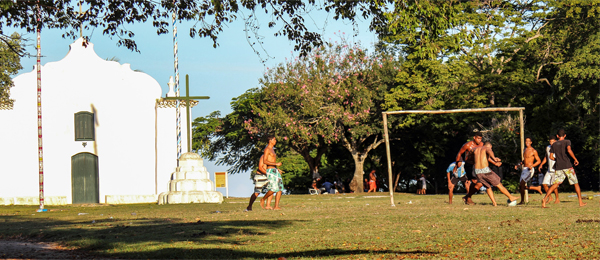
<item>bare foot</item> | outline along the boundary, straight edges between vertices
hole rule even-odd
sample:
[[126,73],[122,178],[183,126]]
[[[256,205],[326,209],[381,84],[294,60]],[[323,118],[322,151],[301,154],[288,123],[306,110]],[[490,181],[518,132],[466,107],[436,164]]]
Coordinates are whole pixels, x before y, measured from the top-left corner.
[[512,196],[509,197],[510,202],[514,201],[518,199],[518,197]]
[[493,203],[493,206],[496,207],[497,205],[497,203]]
[[269,210],[273,210],[273,208],[269,206],[266,206],[265,209]]
[[542,208],[550,208],[546,206],[546,202],[543,198],[542,201]]
[[581,202],[580,202],[579,206],[582,207],[587,205],[587,203]]
[[560,202],[558,199],[554,201],[554,204],[559,204]]
[[281,210],[281,208],[280,207],[277,207],[273,208],[273,210]]
[[264,198],[263,197],[260,201],[260,204],[261,208],[265,209],[264,200]]
[[[524,201],[520,201],[522,202],[518,203],[518,205],[523,205],[526,203]],[[544,204],[545,204],[545,203],[544,202]]]
[[[465,203],[469,205],[476,205],[476,203],[474,203],[470,197],[468,198],[466,198],[466,202]],[[464,198],[463,199],[464,201]]]

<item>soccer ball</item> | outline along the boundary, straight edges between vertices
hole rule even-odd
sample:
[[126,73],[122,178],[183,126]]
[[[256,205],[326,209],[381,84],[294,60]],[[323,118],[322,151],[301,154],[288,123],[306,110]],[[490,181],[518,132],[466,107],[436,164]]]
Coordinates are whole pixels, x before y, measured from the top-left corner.
[[516,206],[517,204],[517,200],[512,201],[512,202],[509,200],[507,200],[507,206],[512,207],[512,206]]

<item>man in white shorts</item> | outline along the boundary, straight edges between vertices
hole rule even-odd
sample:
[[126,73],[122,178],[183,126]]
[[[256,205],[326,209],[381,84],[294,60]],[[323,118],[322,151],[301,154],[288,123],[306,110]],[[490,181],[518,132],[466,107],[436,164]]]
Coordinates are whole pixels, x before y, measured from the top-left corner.
[[[551,144],[546,147],[546,155],[539,166],[538,171],[539,169],[540,175],[542,171],[542,166],[547,162],[547,171],[545,175],[544,176],[542,183],[542,187],[544,188],[544,192],[548,191],[549,186],[551,186],[554,181],[555,177],[555,171],[554,167],[555,161],[550,158],[551,153],[550,152],[551,146],[556,142],[556,138],[555,136],[551,136],[549,140],[549,144]],[[554,190],[555,199],[554,203],[556,204],[560,203],[558,193],[558,188]],[[551,199],[551,197],[548,198]]]
[[[538,191],[542,195],[541,187],[535,187],[527,186],[527,182],[529,182],[533,176],[535,171],[534,172],[535,167],[539,165],[541,161],[536,150],[532,146],[532,141],[530,137],[525,138],[525,143],[526,147],[523,151],[523,160],[521,163],[522,169],[520,181],[520,185],[521,201],[519,204],[525,204],[525,191],[526,189]],[[514,167],[517,168],[517,166]]]

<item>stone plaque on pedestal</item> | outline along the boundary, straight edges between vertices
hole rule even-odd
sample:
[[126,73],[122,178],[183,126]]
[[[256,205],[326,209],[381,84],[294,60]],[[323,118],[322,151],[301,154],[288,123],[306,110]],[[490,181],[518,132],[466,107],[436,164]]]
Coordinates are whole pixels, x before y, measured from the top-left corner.
[[169,182],[169,191],[159,194],[158,200],[158,204],[170,204],[193,203],[222,203],[223,199],[223,195],[219,192],[214,190],[213,182],[209,178],[209,173],[203,165],[203,160],[197,153],[183,153],[179,159],[179,166],[173,174],[171,179]]

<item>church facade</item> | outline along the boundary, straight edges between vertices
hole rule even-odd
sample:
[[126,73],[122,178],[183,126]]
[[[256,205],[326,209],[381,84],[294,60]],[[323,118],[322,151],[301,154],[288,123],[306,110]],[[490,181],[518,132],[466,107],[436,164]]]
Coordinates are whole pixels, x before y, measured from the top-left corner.
[[[43,176],[44,204],[49,205],[88,203],[135,203],[156,202],[159,193],[167,191],[171,174],[177,166],[177,143],[175,101],[163,99],[160,84],[153,78],[145,73],[132,70],[129,65],[102,59],[94,52],[93,45],[80,38],[71,45],[69,53],[61,60],[43,65],[41,70],[42,100]],[[30,72],[22,74],[13,79],[15,85],[11,90],[11,97],[14,101],[14,105],[0,108],[0,145],[0,205],[38,205],[40,181],[38,151],[37,92],[37,68]],[[181,121],[183,133],[187,124],[184,111]],[[187,150],[186,142],[182,140],[182,150]]]

